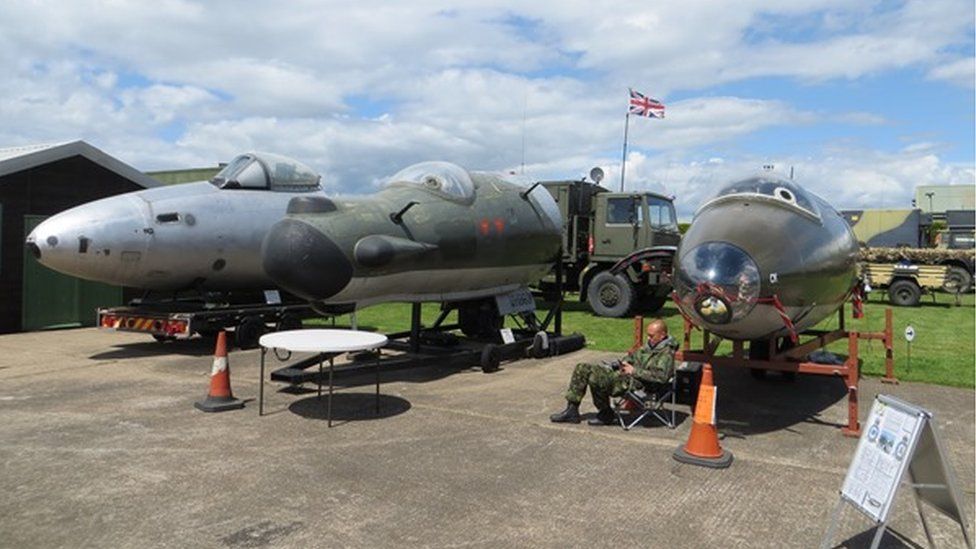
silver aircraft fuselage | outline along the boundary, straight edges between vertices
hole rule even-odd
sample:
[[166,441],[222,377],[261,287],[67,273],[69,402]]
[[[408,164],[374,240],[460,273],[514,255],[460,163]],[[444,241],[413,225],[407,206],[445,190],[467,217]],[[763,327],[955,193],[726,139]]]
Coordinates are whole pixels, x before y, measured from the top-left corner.
[[128,193],[87,203],[52,216],[35,228],[26,239],[27,248],[44,265],[57,271],[89,280],[150,290],[171,291],[192,288],[207,290],[271,289],[275,287],[261,266],[261,244],[270,227],[284,217],[290,200],[298,196],[324,196],[315,173],[300,163],[271,154],[250,154],[237,157],[226,169],[252,175],[251,185],[225,185],[227,178],[220,175],[211,182],[187,183]]
[[796,332],[809,328],[837,310],[850,295],[856,283],[857,243],[847,223],[827,202],[790,181],[764,175],[728,184],[698,210],[678,249],[674,280],[679,307],[695,324],[725,338],[737,340],[760,340],[788,335],[787,317]]

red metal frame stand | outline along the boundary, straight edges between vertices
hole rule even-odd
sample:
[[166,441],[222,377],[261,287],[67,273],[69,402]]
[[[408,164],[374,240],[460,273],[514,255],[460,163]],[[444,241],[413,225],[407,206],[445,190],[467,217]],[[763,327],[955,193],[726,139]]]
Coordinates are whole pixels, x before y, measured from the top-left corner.
[[[686,318],[682,348],[676,354],[676,360],[709,363],[715,366],[735,366],[806,374],[836,376],[845,382],[848,395],[848,422],[842,429],[843,435],[855,437],[860,435],[860,426],[858,418],[859,366],[859,340],[882,340],[885,346],[885,360],[886,374],[882,381],[890,383],[897,383],[894,372],[892,345],[892,323],[891,310],[886,308],[884,332],[868,332],[846,331],[844,320],[844,306],[839,309],[839,328],[834,330],[808,330],[798,335],[806,340],[798,339],[797,344],[789,349],[777,351],[774,340],[770,340],[769,359],[750,359],[745,355],[743,341],[733,341],[732,356],[716,356],[715,352],[722,340],[703,330],[701,349],[691,349],[691,333],[695,327]],[[848,339],[848,356],[842,365],[804,361],[803,357],[815,350],[844,338]]]

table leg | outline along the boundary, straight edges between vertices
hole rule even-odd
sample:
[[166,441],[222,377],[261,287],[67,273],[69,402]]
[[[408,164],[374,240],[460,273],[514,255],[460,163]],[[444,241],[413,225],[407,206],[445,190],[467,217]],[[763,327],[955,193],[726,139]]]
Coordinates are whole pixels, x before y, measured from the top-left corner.
[[265,356],[267,351],[265,347],[261,346],[260,365],[259,388],[259,417],[263,415],[264,382],[265,360]]
[[331,428],[332,426],[332,403],[334,391],[333,375],[334,373],[334,356],[330,354],[329,361],[330,359],[329,380],[329,390],[328,413],[327,411],[328,419],[328,427]]
[[380,348],[376,350],[375,369],[376,391],[375,398],[375,411],[376,415],[379,415],[380,409],[380,378],[379,369],[381,352]]
[[319,369],[317,383],[317,398],[321,401],[322,391],[322,386],[323,364],[323,354],[319,353]]

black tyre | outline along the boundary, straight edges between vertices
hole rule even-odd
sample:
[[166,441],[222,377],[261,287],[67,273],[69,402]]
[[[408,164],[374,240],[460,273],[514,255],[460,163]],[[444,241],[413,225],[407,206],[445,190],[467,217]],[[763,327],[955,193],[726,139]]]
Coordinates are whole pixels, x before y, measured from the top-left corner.
[[152,336],[155,341],[162,343],[173,341],[175,341],[176,337],[168,335],[161,335],[153,334]]
[[251,349],[258,346],[259,339],[265,330],[265,326],[261,319],[257,317],[245,317],[235,329],[235,343],[238,348],[243,349]]
[[605,271],[597,274],[590,283],[587,290],[587,299],[590,307],[596,315],[606,317],[614,317],[618,318],[628,316],[636,302],[636,291],[630,281],[623,275],[615,275]]
[[284,314],[276,324],[275,331],[279,331],[298,330],[303,328],[302,320],[297,315],[289,314]]
[[919,305],[921,294],[921,290],[917,284],[913,281],[902,279],[891,283],[888,289],[889,300],[893,305],[913,307]]
[[491,373],[495,372],[499,369],[500,361],[500,350],[495,344],[486,344],[482,351],[480,359],[480,364],[484,373]]
[[958,294],[967,293],[971,290],[973,281],[972,275],[964,268],[959,266],[949,266],[946,273],[943,289],[949,293]]
[[499,330],[504,326],[504,318],[499,316],[493,301],[481,301],[483,302],[465,303],[458,308],[458,319],[461,331],[465,335],[472,338],[497,338]]
[[549,338],[547,333],[543,331],[539,331],[534,336],[532,345],[530,348],[530,355],[532,358],[541,359],[550,356],[550,351],[551,353]]

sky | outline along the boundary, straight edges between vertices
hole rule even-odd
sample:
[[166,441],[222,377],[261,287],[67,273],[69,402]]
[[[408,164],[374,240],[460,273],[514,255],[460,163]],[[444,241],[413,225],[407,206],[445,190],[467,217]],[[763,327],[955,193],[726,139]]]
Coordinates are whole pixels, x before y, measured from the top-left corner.
[[666,103],[665,119],[629,118],[626,190],[653,190],[674,195],[680,218],[687,219],[719,186],[771,166],[840,208],[910,207],[916,184],[975,184],[976,43],[973,0],[837,0],[535,1],[290,1],[5,1],[0,31],[0,147],[82,139],[143,171],[213,166],[245,151],[269,151],[293,157],[320,171],[328,193],[372,193],[403,167],[426,160],[449,160],[470,169],[522,173],[533,179],[578,179],[599,165],[607,175],[604,186],[619,190],[628,87]]

